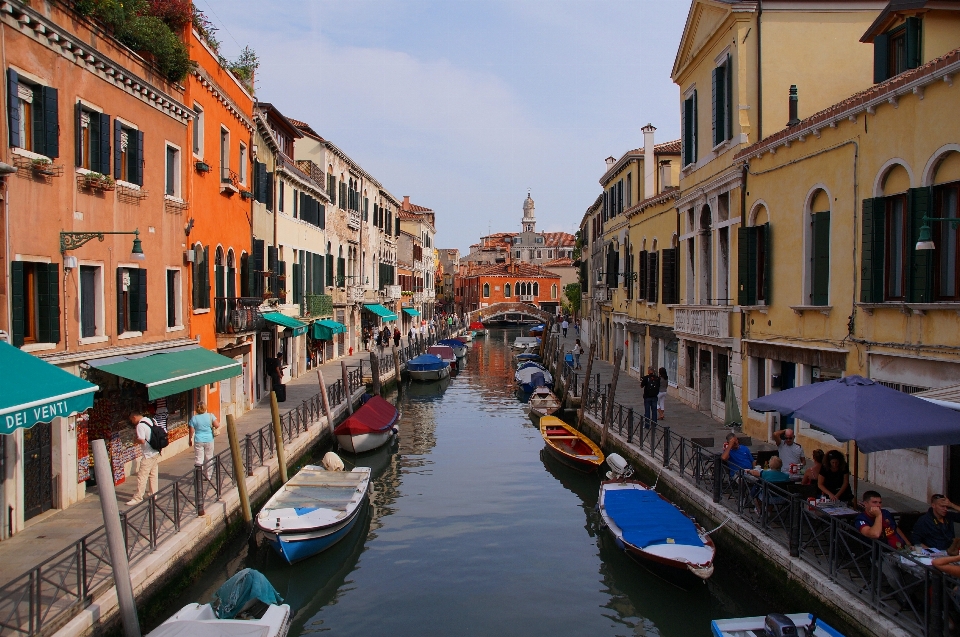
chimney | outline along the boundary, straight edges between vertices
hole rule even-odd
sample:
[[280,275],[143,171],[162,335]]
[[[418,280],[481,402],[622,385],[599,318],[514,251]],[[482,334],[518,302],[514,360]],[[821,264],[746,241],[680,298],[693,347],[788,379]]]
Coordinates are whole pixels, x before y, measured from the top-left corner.
[[611,156],[605,159],[607,169],[609,170],[616,162],[615,158]]
[[800,121],[798,117],[798,90],[796,85],[791,85],[789,91],[789,119],[787,126],[793,126],[799,123]]
[[664,160],[660,162],[660,180],[661,192],[666,190],[672,187],[671,178],[671,160]]
[[408,196],[404,196],[403,198],[402,209],[405,210],[409,210],[410,206],[410,197]]
[[652,124],[649,123],[641,129],[643,133],[644,141],[643,153],[644,157],[644,189],[641,200],[652,197],[656,194],[656,162],[654,148],[654,133],[656,129]]

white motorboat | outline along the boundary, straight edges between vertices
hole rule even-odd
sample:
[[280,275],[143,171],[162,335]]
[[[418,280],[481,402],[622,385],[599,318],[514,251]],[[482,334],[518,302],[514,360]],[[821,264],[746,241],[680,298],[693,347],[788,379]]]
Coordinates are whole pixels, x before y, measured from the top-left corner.
[[407,369],[410,379],[424,381],[440,380],[449,377],[451,368],[449,363],[437,356],[432,354],[423,354],[412,359],[407,362]]
[[379,395],[373,395],[359,409],[336,427],[334,433],[341,448],[349,452],[357,454],[375,449],[385,444],[398,433],[397,423],[399,416],[397,408]]
[[841,633],[813,615],[808,613],[786,614],[776,613],[764,616],[712,620],[711,625],[711,634],[715,637],[755,637],[759,635],[774,635],[778,636],[795,635],[799,637],[844,637]]
[[539,338],[530,336],[521,336],[516,338],[512,346],[514,349],[527,350],[531,350],[539,346]]

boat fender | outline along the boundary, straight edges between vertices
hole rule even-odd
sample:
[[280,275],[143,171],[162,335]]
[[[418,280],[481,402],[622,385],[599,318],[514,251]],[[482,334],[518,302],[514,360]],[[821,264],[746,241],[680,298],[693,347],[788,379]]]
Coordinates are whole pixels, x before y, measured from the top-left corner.
[[393,427],[392,430],[392,431],[394,435],[398,435],[399,432],[397,427]]
[[330,451],[325,454],[322,459],[322,466],[328,471],[344,471],[344,465],[342,459],[334,452]]

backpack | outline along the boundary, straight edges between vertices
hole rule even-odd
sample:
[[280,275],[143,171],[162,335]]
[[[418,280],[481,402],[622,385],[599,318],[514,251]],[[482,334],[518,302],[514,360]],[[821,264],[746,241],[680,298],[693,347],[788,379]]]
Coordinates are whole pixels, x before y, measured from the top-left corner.
[[169,445],[168,431],[159,425],[152,419],[146,418],[143,419],[148,422],[151,432],[150,439],[148,442],[151,447],[159,452],[163,452],[161,450]]

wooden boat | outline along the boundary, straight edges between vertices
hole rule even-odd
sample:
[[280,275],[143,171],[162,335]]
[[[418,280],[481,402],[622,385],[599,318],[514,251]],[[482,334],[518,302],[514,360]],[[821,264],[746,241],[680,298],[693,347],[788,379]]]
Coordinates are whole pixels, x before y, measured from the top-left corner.
[[473,333],[476,336],[484,335],[486,332],[486,328],[483,323],[478,321],[473,321],[469,326],[469,328]]
[[558,459],[565,464],[583,472],[594,472],[604,461],[604,455],[601,449],[587,436],[554,416],[546,416],[540,419],[540,431],[549,451]]
[[549,371],[537,363],[530,362],[521,364],[515,374],[515,380],[520,389],[527,394],[533,393],[534,389],[541,386],[553,389],[553,378]]
[[467,330],[461,335],[456,337],[457,339],[463,341],[461,342],[467,343],[472,342],[474,338],[474,334],[471,330]]
[[[611,473],[612,479],[601,483],[598,507],[603,523],[614,537],[617,547],[639,563],[671,583],[686,588],[695,582],[708,579],[714,572],[715,545],[702,527],[675,505],[642,482]],[[618,454],[611,454],[607,462],[612,466],[628,466]]]
[[562,406],[559,399],[546,387],[539,387],[534,390],[531,395],[529,401],[531,415],[540,418],[552,415],[561,409]]
[[456,354],[452,348],[446,345],[433,345],[428,348],[427,353],[435,355],[452,366],[457,365],[457,358]]
[[448,339],[441,339],[437,344],[449,347],[453,350],[456,357],[459,358],[466,356],[467,350],[466,344],[462,341],[456,338],[452,338]]
[[711,621],[711,634],[715,637],[755,637],[759,635],[796,635],[800,637],[844,637],[841,633],[810,613],[784,614],[777,613],[764,616],[723,619]]
[[516,338],[512,346],[515,349],[525,350],[540,346],[540,340],[536,337],[529,336],[529,337],[520,336]]
[[365,501],[372,472],[368,467],[356,467],[351,472],[329,471],[320,466],[307,465],[278,490],[263,507],[256,519],[257,526],[277,553],[291,564],[324,551],[345,536],[356,521]]
[[399,413],[396,407],[376,394],[365,402],[356,412],[334,428],[334,433],[341,448],[349,452],[357,454],[375,449],[387,443],[397,432],[397,422]]
[[412,359],[407,362],[407,370],[412,380],[428,381],[444,379],[450,377],[450,363],[443,360],[438,356],[431,354],[423,354]]
[[286,637],[292,618],[290,606],[282,603],[282,599],[263,574],[253,569],[243,569],[225,582],[215,594],[214,602],[205,604],[189,603],[146,636],[148,637]]

